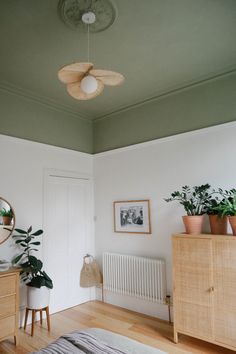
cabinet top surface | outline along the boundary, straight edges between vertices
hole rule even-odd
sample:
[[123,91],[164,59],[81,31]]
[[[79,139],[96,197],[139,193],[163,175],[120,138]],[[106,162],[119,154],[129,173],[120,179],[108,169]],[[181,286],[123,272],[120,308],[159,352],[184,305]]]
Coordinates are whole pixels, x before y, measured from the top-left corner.
[[16,273],[19,273],[21,270],[21,268],[9,268],[8,270],[4,271],[0,271],[0,277],[4,275],[8,275]]
[[188,239],[192,238],[197,239],[201,238],[202,239],[213,239],[231,240],[236,241],[236,236],[235,236],[231,234],[223,235],[205,234],[191,234],[181,233],[177,233],[172,235],[172,238],[184,238]]

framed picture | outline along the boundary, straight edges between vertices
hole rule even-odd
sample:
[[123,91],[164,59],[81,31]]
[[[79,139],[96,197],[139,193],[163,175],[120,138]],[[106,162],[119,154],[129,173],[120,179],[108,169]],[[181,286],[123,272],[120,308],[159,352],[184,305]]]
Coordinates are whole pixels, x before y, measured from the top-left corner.
[[150,213],[150,204],[149,200],[131,200],[127,201],[116,201],[113,203],[114,209],[114,231],[120,233],[124,233],[147,234],[151,234]]

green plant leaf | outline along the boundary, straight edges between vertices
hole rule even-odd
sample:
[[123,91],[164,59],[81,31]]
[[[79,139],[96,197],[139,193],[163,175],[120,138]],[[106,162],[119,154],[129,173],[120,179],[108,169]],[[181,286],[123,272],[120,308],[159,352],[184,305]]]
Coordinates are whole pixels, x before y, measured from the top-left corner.
[[30,226],[27,231],[27,232],[29,235],[32,231],[32,226]]
[[50,289],[53,289],[53,284],[51,280],[49,280],[45,279],[45,286]]
[[28,245],[23,241],[22,240],[20,244],[22,247],[26,247]]
[[32,279],[27,285],[34,287],[39,288],[43,286],[45,286],[51,289],[52,289],[52,282],[48,281],[44,276],[38,275]]
[[18,239],[20,240],[16,240],[15,243],[18,244],[22,242],[22,239]]
[[21,229],[15,228],[15,231],[21,234],[25,234],[26,236],[27,233],[28,232]]
[[43,265],[42,261],[41,260],[37,260],[37,269],[40,270],[42,269]]
[[42,271],[42,273],[44,276],[48,281],[52,281],[50,277],[49,277],[45,271]]
[[38,241],[34,242],[31,242],[30,245],[40,245],[40,242]]
[[15,264],[19,262],[22,257],[23,257],[24,253],[21,254],[15,257],[12,261],[13,264]]
[[32,266],[37,267],[37,263],[38,259],[34,256],[29,255],[31,256],[29,256],[29,261]]
[[37,230],[37,231],[31,234],[34,236],[38,236],[42,234],[43,234],[43,230],[39,229],[41,230]]
[[40,287],[45,285],[45,279],[43,277],[39,276],[35,277],[30,281],[31,282],[26,285],[37,288],[41,288]]

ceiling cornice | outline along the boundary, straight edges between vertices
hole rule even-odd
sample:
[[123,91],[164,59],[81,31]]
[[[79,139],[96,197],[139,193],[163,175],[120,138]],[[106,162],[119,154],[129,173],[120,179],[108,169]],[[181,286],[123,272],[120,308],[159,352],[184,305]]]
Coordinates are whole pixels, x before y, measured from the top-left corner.
[[197,80],[187,82],[183,85],[179,86],[174,86],[170,87],[166,90],[145,99],[141,101],[136,102],[130,105],[121,106],[114,110],[106,113],[100,116],[95,117],[95,118],[88,114],[78,112],[70,107],[50,98],[36,94],[31,91],[21,88],[13,84],[6,81],[0,81],[0,90],[1,90],[14,95],[23,97],[31,101],[36,102],[49,108],[55,110],[59,112],[64,112],[70,115],[74,118],[82,120],[88,122],[96,122],[102,120],[108,119],[115,115],[119,113],[125,112],[144,105],[190,89],[204,84],[236,73],[236,66],[231,66],[226,70],[222,71],[203,77],[202,77]]
[[130,105],[121,106],[117,109],[106,113],[93,119],[94,122],[111,118],[114,115],[131,110],[135,108],[140,107],[144,105],[164,98],[190,89],[204,84],[210,82],[217,80],[224,77],[229,76],[233,74],[236,74],[236,66],[233,66],[227,69],[228,70],[218,72],[207,76],[202,77],[197,80],[186,82],[184,85],[178,86],[169,87],[167,90],[160,92],[157,94],[147,98],[141,101],[139,101]]
[[178,133],[173,135],[160,138],[153,139],[148,141],[137,143],[117,148],[113,148],[113,149],[101,152],[94,153],[93,155],[95,159],[97,159],[101,157],[117,154],[124,152],[135,150],[137,150],[141,148],[144,148],[174,141],[179,140],[183,141],[183,139],[198,135],[208,134],[212,132],[218,132],[218,131],[222,132],[222,129],[231,129],[236,128],[236,122],[234,121],[232,122],[224,123],[211,126],[181,133]]
[[87,122],[92,120],[91,116],[86,114],[82,114],[74,110],[70,107],[50,98],[36,94],[31,91],[21,88],[11,83],[4,81],[0,81],[0,90],[1,90],[14,95],[23,97],[31,101],[36,102],[49,108],[60,112],[65,112],[65,113],[70,115],[77,119],[85,120]]

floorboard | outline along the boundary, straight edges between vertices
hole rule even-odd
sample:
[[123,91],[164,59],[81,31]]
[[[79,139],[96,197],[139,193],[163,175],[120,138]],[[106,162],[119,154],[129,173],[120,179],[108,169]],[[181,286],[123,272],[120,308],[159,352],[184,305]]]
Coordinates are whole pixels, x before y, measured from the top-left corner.
[[46,323],[44,319],[42,327],[36,322],[34,338],[30,336],[30,326],[27,325],[26,332],[20,328],[19,345],[15,347],[12,340],[10,339],[0,343],[0,354],[26,354],[44,347],[61,335],[75,330],[90,327],[97,327],[109,330],[126,336],[160,349],[170,354],[185,354],[189,353],[204,354],[231,354],[235,352],[189,337],[182,335],[179,336],[179,344],[173,344],[173,327],[168,322],[144,315],[121,308],[108,304],[97,301],[93,301],[82,304],[70,309],[51,315],[51,325],[52,329],[50,333],[46,330]]

